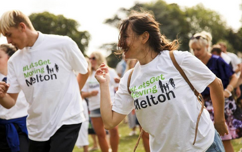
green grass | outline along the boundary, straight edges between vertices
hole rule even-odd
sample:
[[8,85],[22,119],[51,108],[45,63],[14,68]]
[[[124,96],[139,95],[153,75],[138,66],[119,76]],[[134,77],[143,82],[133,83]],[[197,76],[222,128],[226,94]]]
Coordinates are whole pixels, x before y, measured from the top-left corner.
[[[137,141],[138,137],[138,135],[132,136],[127,135],[129,134],[131,130],[128,126],[128,125],[123,123],[119,125],[120,142],[119,143],[119,152],[132,152],[135,145]],[[234,148],[234,152],[238,152],[242,146],[242,138],[238,139],[232,140],[232,144]],[[136,151],[137,152],[144,152],[144,149],[142,143],[142,138]],[[78,149],[76,146],[73,151],[74,152],[83,152],[83,149]],[[92,141],[90,137],[89,140],[89,147],[92,147]],[[101,152],[100,148],[99,150],[91,151],[94,152]]]

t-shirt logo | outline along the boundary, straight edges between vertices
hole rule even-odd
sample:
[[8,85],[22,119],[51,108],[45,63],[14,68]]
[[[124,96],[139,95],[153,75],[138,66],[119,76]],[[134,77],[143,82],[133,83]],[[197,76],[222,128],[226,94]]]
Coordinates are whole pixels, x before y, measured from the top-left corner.
[[33,62],[29,65],[24,66],[23,69],[26,85],[29,87],[31,85],[45,81],[47,81],[57,79],[57,77],[56,72],[57,74],[59,70],[59,66],[56,64],[55,63],[53,67],[50,67],[51,63],[49,59],[47,60],[40,60],[36,62]]
[[[143,84],[138,86],[140,87],[133,86],[130,90],[131,90],[131,96],[135,99],[134,102],[135,109],[138,110],[162,103],[163,103],[170,100],[174,98],[176,98],[176,96],[173,90],[174,88],[175,90],[175,82],[173,78],[171,78],[167,81],[162,74],[158,76],[150,78],[149,80],[142,83]],[[157,94],[158,90],[159,88],[160,90],[161,94]]]

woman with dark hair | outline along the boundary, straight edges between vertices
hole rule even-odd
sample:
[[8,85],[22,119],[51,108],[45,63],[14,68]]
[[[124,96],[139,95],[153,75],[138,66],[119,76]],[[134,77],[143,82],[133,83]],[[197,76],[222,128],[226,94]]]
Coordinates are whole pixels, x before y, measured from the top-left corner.
[[[112,103],[109,94],[109,68],[103,63],[96,72],[96,79],[100,82],[101,98],[101,113],[104,124],[107,129],[111,129],[121,122],[125,117],[134,107],[139,122],[142,127],[149,135],[150,148],[152,152],[189,152],[205,151],[209,152],[214,151],[214,146],[220,151],[224,151],[222,143],[217,131],[222,135],[228,133],[225,123],[224,112],[223,114],[224,106],[221,102],[224,102],[222,85],[221,80],[216,77],[201,61],[188,52],[175,51],[178,47],[178,41],[169,42],[164,35],[160,35],[159,24],[150,13],[133,13],[129,18],[123,21],[120,28],[120,39],[118,45],[125,55],[126,59],[138,59],[131,76],[131,70],[126,72],[120,81],[118,90]],[[202,92],[208,86],[211,92],[215,111],[215,120],[213,124],[206,109],[203,109],[197,128],[196,126],[197,118],[202,107],[194,93],[174,65],[170,57],[170,51],[173,51],[175,59],[185,73],[188,78],[197,91]]]

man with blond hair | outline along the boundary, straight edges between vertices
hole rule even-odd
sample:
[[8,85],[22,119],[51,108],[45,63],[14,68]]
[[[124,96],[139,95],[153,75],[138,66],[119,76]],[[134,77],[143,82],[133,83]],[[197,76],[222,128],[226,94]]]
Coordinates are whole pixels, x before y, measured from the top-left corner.
[[[30,140],[29,152],[72,152],[74,147],[81,124],[85,120],[80,114],[82,111],[79,104],[80,98],[80,92],[88,77],[88,72],[87,63],[83,55],[74,41],[68,37],[64,36],[51,35],[43,34],[35,30],[29,18],[20,11],[16,10],[4,12],[0,19],[0,34],[6,37],[7,41],[19,49],[9,60],[8,65],[8,85],[4,82],[0,82],[0,104],[6,108],[10,108],[15,104],[19,91],[22,90],[29,104],[27,123],[27,127]],[[75,76],[74,71],[78,72],[77,79]]]

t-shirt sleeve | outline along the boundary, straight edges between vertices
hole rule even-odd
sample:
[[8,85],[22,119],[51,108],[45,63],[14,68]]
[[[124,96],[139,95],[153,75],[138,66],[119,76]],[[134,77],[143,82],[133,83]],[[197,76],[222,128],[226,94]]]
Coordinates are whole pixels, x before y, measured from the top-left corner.
[[[121,79],[119,84],[118,91],[116,93],[114,98],[112,110],[116,112],[121,114],[126,115],[130,113],[134,107],[134,104],[133,99],[129,93],[127,87],[128,75],[129,77],[130,71],[127,71],[123,77]],[[132,78],[131,79],[132,81]]]
[[190,53],[186,51],[187,52],[178,51],[174,51],[174,54],[176,59],[178,63],[181,67],[185,73],[191,83],[198,92],[203,92],[206,87],[215,80],[216,77],[208,67],[198,59]]
[[67,41],[66,42],[64,46],[63,44],[63,49],[65,53],[66,57],[72,68],[72,70],[76,71],[77,72],[82,74],[86,74],[87,72],[88,64],[84,56],[80,50],[77,45],[71,38],[67,37],[66,36]]
[[7,83],[11,84],[10,85],[10,86],[7,92],[10,93],[19,93],[21,89],[18,81],[17,78],[14,68],[14,67],[11,61],[9,61],[8,64],[8,70]]

